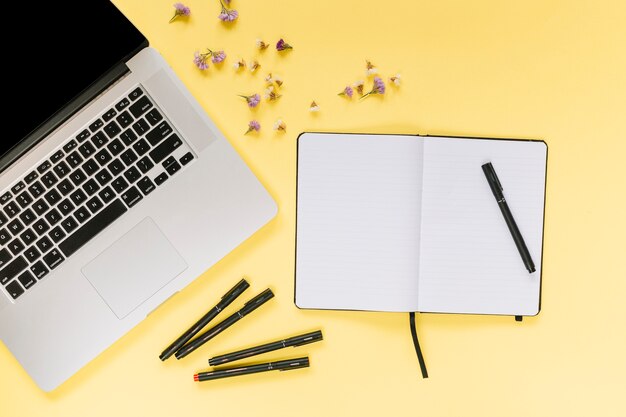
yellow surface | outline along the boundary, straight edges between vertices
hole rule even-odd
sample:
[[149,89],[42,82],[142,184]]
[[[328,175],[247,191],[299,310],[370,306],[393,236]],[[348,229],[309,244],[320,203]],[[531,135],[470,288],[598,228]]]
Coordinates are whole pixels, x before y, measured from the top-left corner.
[[[624,1],[504,1],[500,0],[312,1],[232,1],[242,17],[232,27],[218,22],[218,0],[186,0],[193,12],[190,19],[169,24],[173,0],[119,0],[115,1],[157,47],[278,202],[280,212],[274,220],[52,394],[41,393],[5,348],[0,344],[0,416],[176,416],[180,415],[279,416],[612,416],[625,415],[626,369],[626,243],[626,134],[626,7]],[[549,146],[542,313],[519,324],[509,317],[442,315],[418,315],[418,330],[432,378],[421,380],[405,314],[299,311],[293,304],[295,185],[295,139],[305,130],[417,133],[543,138]],[[243,275],[249,277],[254,294],[271,285],[277,298],[185,360],[160,363],[159,351]],[[323,329],[325,342],[268,355],[273,358],[310,354],[312,368],[281,374],[275,373],[197,384],[192,381],[193,372],[206,368],[207,356],[315,328]],[[400,71],[403,86],[361,102],[345,100],[335,95],[348,83],[364,77],[364,59],[371,59],[385,77]],[[283,98],[251,112],[235,94],[261,93],[268,70],[284,78]],[[225,49],[229,57],[222,68],[200,73],[191,63],[193,51],[205,47]],[[257,36],[273,44],[281,35],[296,48],[280,56],[273,47],[260,54],[254,49]],[[263,67],[257,74],[235,73],[231,66],[237,57],[257,58]],[[259,136],[242,136],[252,116],[264,125]],[[287,123],[287,134],[276,134],[271,127],[279,116]],[[307,107],[313,98],[321,107],[319,114],[310,114]]]

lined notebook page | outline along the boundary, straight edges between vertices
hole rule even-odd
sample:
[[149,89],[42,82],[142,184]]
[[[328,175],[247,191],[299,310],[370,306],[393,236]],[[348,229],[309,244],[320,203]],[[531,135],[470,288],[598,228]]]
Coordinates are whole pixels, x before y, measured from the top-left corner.
[[[546,145],[542,142],[441,138],[424,138],[424,160],[419,291],[419,310],[427,312],[533,315],[538,314],[540,284],[546,162]],[[536,266],[536,272],[528,274],[481,168],[486,161],[492,163],[503,187],[503,192]]]
[[417,293],[420,245],[420,222],[423,140],[415,136],[316,134],[302,134],[299,139],[298,150],[296,252],[296,280],[295,303],[301,308],[370,310],[381,311],[417,311]]

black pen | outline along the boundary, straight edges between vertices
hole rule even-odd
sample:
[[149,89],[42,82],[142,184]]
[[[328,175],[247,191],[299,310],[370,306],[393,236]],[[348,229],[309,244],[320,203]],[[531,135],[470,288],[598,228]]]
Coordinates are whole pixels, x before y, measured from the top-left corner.
[[482,168],[504,218],[526,268],[530,273],[535,272],[535,267],[530,254],[522,236],[518,228],[502,192],[503,188],[499,180],[491,163],[482,164]]
[[269,288],[247,302],[245,304],[243,308],[200,335],[195,339],[186,344],[175,353],[176,358],[180,359],[186,356],[223,331],[234,324],[245,316],[259,307],[275,296]]
[[229,377],[270,371],[274,370],[285,371],[309,367],[309,357],[301,357],[303,358],[292,359],[253,365],[226,368],[208,372],[198,373],[194,375],[194,381],[198,382]]
[[234,352],[214,357],[208,360],[210,366],[215,366],[230,362],[235,361],[273,351],[292,346],[295,347],[323,340],[322,332],[320,330],[308,333],[265,344]]
[[216,306],[211,309],[190,328],[161,353],[159,357],[163,362],[178,350],[201,330],[225,308],[229,305],[249,287],[249,283],[244,279],[241,279],[236,285],[223,296]]

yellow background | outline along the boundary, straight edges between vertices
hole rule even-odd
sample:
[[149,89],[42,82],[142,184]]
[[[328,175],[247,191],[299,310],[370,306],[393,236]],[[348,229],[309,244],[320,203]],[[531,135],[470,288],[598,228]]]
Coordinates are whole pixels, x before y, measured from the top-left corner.
[[[163,55],[275,198],[280,210],[275,219],[52,394],[41,393],[4,346],[0,345],[0,416],[175,416],[179,415],[280,416],[552,416],[623,415],[626,386],[626,220],[626,9],[624,1],[543,0],[271,1],[233,1],[241,16],[231,27],[218,22],[218,0],[187,0],[193,16],[169,24],[173,1],[116,0],[120,8],[134,21]],[[421,379],[409,332],[408,314],[300,311],[293,304],[296,136],[306,130],[470,135],[545,139],[549,146],[542,312],[517,324],[509,317],[446,315],[419,315],[418,328],[431,379]],[[271,285],[277,298],[185,360],[160,363],[157,354],[245,274],[252,284],[249,296]],[[197,384],[192,381],[193,372],[205,369],[208,356],[316,328],[324,330],[324,342],[267,355],[275,359],[310,354],[311,368],[280,374],[272,373]],[[371,59],[385,77],[401,72],[403,85],[382,97],[348,101],[335,95],[347,84],[364,77],[364,59]],[[267,71],[280,75],[285,81],[280,101],[251,111],[236,94],[261,93]],[[225,66],[202,73],[192,65],[193,51],[206,47],[227,51]],[[282,35],[296,49],[280,56],[273,48],[259,54],[254,47],[257,36],[273,44]],[[263,67],[257,74],[235,73],[231,65],[239,58],[257,58]],[[242,136],[252,116],[263,124],[260,135]],[[279,116],[287,123],[287,134],[276,134],[271,126]],[[319,114],[310,114],[307,107],[314,98],[321,107]]]

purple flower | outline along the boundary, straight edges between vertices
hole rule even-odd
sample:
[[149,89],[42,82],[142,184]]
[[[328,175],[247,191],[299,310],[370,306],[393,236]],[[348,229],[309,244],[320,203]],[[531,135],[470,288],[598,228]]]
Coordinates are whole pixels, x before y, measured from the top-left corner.
[[224,51],[216,51],[218,52],[213,52],[211,60],[214,64],[217,64],[223,62],[226,57],[226,55]]
[[180,16],[185,17],[189,16],[191,12],[190,8],[179,2],[173,5],[175,9],[175,11],[174,16],[170,19],[170,23]]
[[209,53],[205,54],[201,54],[200,52],[196,51],[194,55],[194,59],[193,62],[200,70],[204,70],[208,69],[209,66],[207,61],[210,55]]
[[[238,17],[238,13],[237,10],[225,8],[227,7],[222,3],[221,2],[222,8],[220,14],[219,13],[218,18],[224,22],[231,22],[235,21]],[[227,1],[227,5],[231,2]]]
[[372,90],[363,96],[362,98],[364,98],[372,94],[378,94],[382,95],[384,94],[386,89],[385,85],[383,81],[380,77],[374,77],[374,81]]
[[290,44],[286,43],[282,38],[277,42],[276,47],[277,51],[282,51],[290,49],[294,49],[293,48]]
[[251,132],[254,131],[258,132],[260,130],[261,126],[259,122],[255,120],[249,121],[248,130],[244,133],[247,134]]
[[343,96],[341,95],[349,97],[347,98],[352,98],[353,94],[353,90],[352,87],[348,86],[346,86],[342,92],[337,95]]
[[259,94],[255,94],[247,96],[243,95],[239,95],[239,97],[241,97],[245,99],[249,107],[252,108],[256,107],[260,102],[261,99]]

